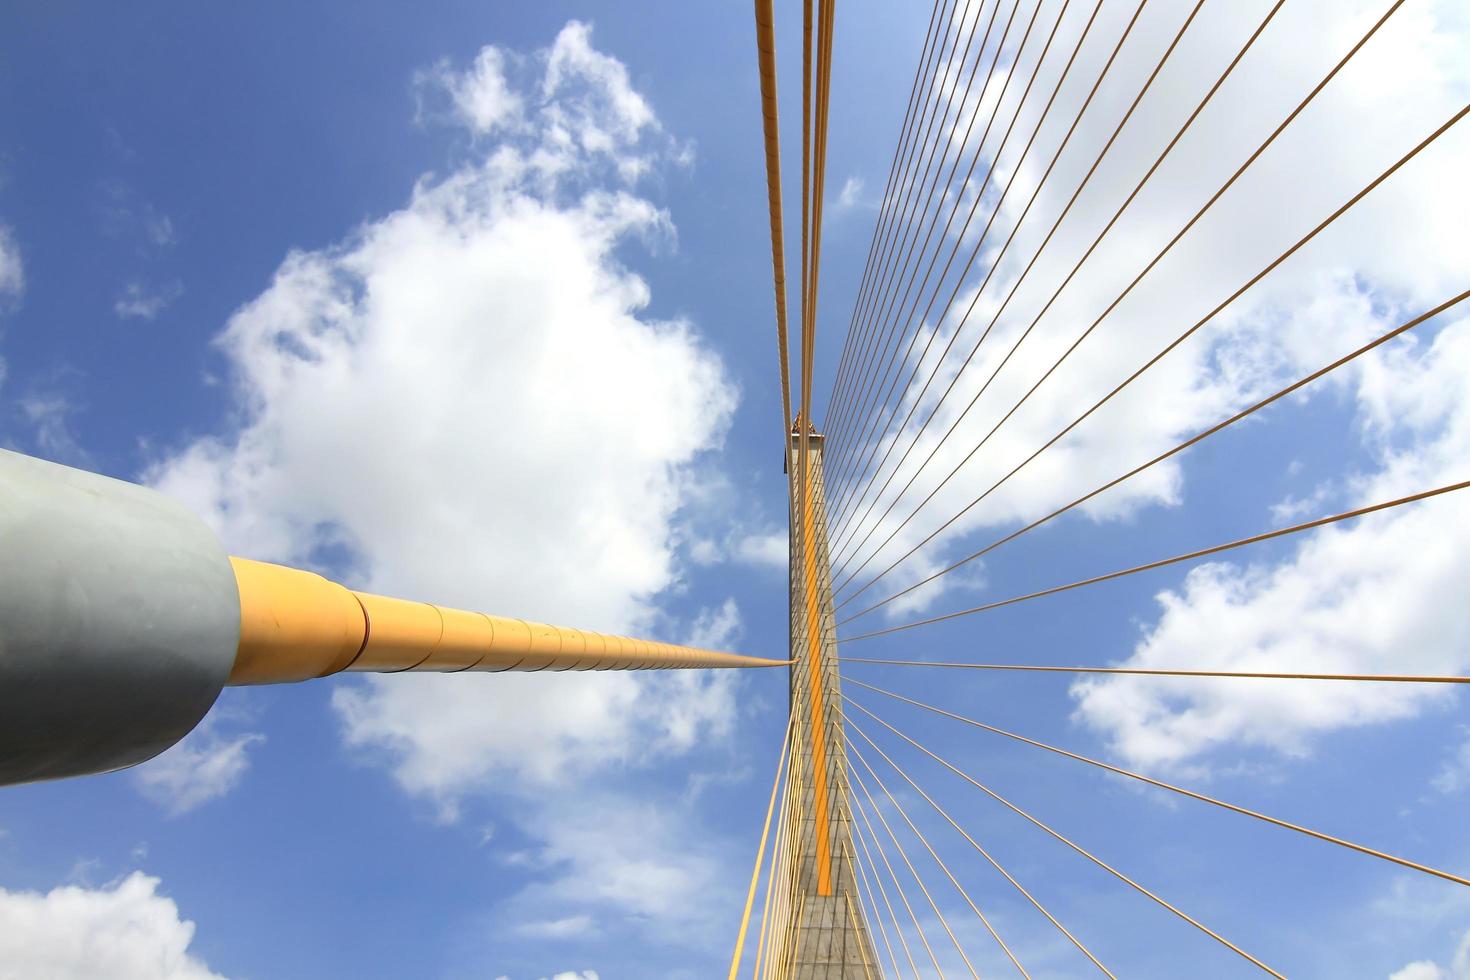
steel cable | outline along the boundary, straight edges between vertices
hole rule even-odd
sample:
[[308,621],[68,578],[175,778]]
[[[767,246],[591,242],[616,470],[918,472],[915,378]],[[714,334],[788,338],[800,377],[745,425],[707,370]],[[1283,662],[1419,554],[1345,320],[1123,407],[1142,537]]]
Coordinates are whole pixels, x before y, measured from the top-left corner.
[[[1198,0],[1121,118],[1055,220],[1025,268],[1017,278],[1001,306],[1002,311],[1024,281],[1066,217],[1099,168],[1177,47],[1203,5],[1204,0]],[[994,259],[968,308],[953,332],[939,361],[930,372],[920,392],[926,392],[937,376],[939,369],[999,267],[1036,200],[1044,183],[1044,178],[1036,188],[1017,222],[1013,225],[1006,241]],[[971,349],[944,391],[910,441],[895,468],[895,472],[899,470],[917,444],[919,437],[932,421],[953,390],[960,376],[988,337],[998,318],[999,310]],[[1097,91],[1127,37],[1126,31],[1109,59],[1082,108],[1075,118],[1064,139],[1055,152],[1044,175],[1049,176],[1071,138]],[[1274,7],[1216,83],[1216,89],[1254,42],[1274,14]],[[877,503],[876,498],[863,516],[848,522],[859,528],[866,516]],[[959,290],[957,285],[946,302],[945,315],[953,304]],[[967,262],[967,270],[979,253],[978,247]],[[895,500],[900,499],[912,483],[911,479]],[[866,536],[858,547],[868,540]]]
[[[1037,183],[1027,204],[1013,226],[1007,241],[991,266],[992,273],[1024,221],[1096,94],[1148,0],[1141,0],[1083,103],[1053,155],[1050,163]],[[905,392],[912,389],[914,379],[926,361],[933,342],[941,334],[939,328],[963,285],[965,277],[982,251],[995,220],[999,215],[1013,185],[1012,179],[1005,186],[992,208],[991,213],[954,285],[923,351],[916,360],[904,387]],[[861,505],[878,474],[882,472],[898,441],[896,437],[888,446],[879,462],[869,473],[867,480],[854,497],[851,481],[838,487],[847,491],[845,498],[839,497],[839,509],[835,523],[838,528],[838,549],[849,537],[848,522]],[[1011,170],[1013,174],[1020,172],[1065,82],[1102,6],[1099,2],[1076,44],[1033,128],[1026,145]],[[959,249],[980,202],[978,194],[938,281],[919,320],[920,325],[928,319],[950,267]],[[920,392],[910,402],[910,409],[897,430],[901,434],[922,401],[935,374],[931,373]],[[868,459],[885,440],[897,410],[892,411],[868,450]],[[982,186],[981,195],[1011,135],[1009,130],[995,155]],[[959,335],[959,331],[951,333],[936,363],[943,364]],[[900,470],[913,446],[912,442],[895,466],[894,475]],[[875,497],[879,500],[894,476],[890,475]],[[1025,99],[1024,93],[1015,116],[1011,119],[1013,127]],[[854,529],[862,523],[860,519]]]
[[[839,622],[840,626],[857,619],[982,556],[1061,515],[1149,468],[1181,452],[1306,386],[1342,366],[1432,319],[1470,297],[1470,290],[1466,290],[1286,386],[1069,503],[943,568],[927,577]],[[967,506],[966,510],[978,504],[1048,448],[1053,445],[1105,403],[1106,399],[1095,404],[991,486]],[[953,519],[928,536],[862,588],[837,605],[838,609],[858,596],[880,578],[934,538],[952,523]]]
[[979,613],[1100,583],[1216,554],[1246,546],[1364,516],[1396,507],[1417,502],[1470,487],[1470,481],[1462,481],[1428,490],[1224,543],[1026,594],[847,638],[838,638],[837,643],[855,642]]
[[[1285,980],[1285,976],[1222,936],[1060,833],[894,727],[861,704],[847,699],[849,703],[871,717],[890,731],[1015,813],[1152,900],[1263,970],[1281,980]],[[872,744],[872,740],[853,723],[862,736]],[[897,764],[890,759],[890,764],[897,768]],[[882,753],[875,743],[873,747]]]
[[[892,263],[902,243],[909,240],[912,224],[911,209],[917,201],[919,181],[914,179],[919,161],[925,159],[925,176],[932,161],[935,142],[931,137],[935,121],[940,118],[935,112],[944,101],[941,69],[947,74],[949,70],[942,42],[932,68],[936,78],[929,84],[934,97],[926,101],[921,118],[922,136],[916,127],[912,134],[914,153],[908,154],[900,185],[898,201],[894,209],[897,218],[888,222],[867,294],[855,301],[852,322],[857,325],[856,368],[850,374],[847,388],[838,392],[842,399],[829,407],[827,428],[840,432],[852,407],[852,392],[865,390],[865,382],[854,382],[852,378],[865,378],[876,351],[874,344],[879,339],[873,307],[892,272]],[[1002,1],[996,0],[985,35],[987,40]],[[978,15],[971,23],[965,50],[972,44],[979,21]],[[958,46],[958,33],[950,50],[950,59]],[[976,62],[984,58],[984,42]],[[942,117],[948,119],[947,104]]]
[[[1404,2],[1398,0],[1290,113],[1265,140],[1069,346],[1047,370],[926,497],[839,588],[844,587],[895,537],[905,524],[923,508],[1087,338],[1249,168],[1345,66]],[[1214,308],[1186,332],[1163,349],[1108,396],[1116,394],[1159,361],[1212,318],[1275,269],[1457,122],[1466,110],[1462,110],[1406,154]],[[1131,195],[1016,342],[945,436],[951,434],[1013,355],[1135,195]]]
[[1203,802],[1326,842],[1461,885],[1470,886],[1470,879],[1327,834],[1253,810],[1097,760],[974,720],[857,680],[851,680],[858,686],[900,701],[1005,737],[1179,794]]
[[[870,383],[881,369],[886,377],[886,367],[879,368],[891,362],[890,343],[902,340],[902,334],[895,335],[896,320],[890,320],[887,315],[893,299],[896,284],[907,271],[919,230],[923,225],[923,215],[928,209],[938,185],[938,171],[933,184],[929,183],[929,173],[934,161],[936,148],[942,147],[939,154],[941,171],[953,140],[942,130],[949,129],[949,104],[953,103],[956,113],[956,125],[962,113],[966,99],[955,100],[947,98],[941,129],[929,142],[928,160],[916,186],[928,186],[928,192],[922,205],[915,209],[912,219],[905,222],[903,238],[892,254],[895,261],[887,269],[883,281],[882,296],[877,305],[869,308],[872,332],[880,338],[873,360],[866,361],[856,392],[857,406],[854,416],[834,419],[829,426],[834,443],[835,460],[843,460],[842,447],[848,435],[850,418],[864,418],[869,404]],[[972,116],[972,124],[984,107],[984,95],[995,75],[1004,46],[1021,5],[1020,0],[1015,0],[1006,24],[996,47]],[[966,86],[966,98],[984,56],[985,44],[989,37],[990,26],[987,30]],[[1038,0],[1027,27],[1026,37],[1028,38],[1044,0]],[[956,148],[956,164],[962,158],[965,144],[963,140]],[[930,236],[943,202],[942,198],[929,227]],[[1000,99],[990,113],[992,122],[999,108]],[[998,3],[992,13],[992,25],[999,8]],[[897,260],[899,248],[903,253],[903,259]],[[950,182],[946,179],[946,197]],[[958,68],[963,69],[963,55]],[[951,180],[955,168],[951,167]],[[976,147],[977,160],[980,149]]]

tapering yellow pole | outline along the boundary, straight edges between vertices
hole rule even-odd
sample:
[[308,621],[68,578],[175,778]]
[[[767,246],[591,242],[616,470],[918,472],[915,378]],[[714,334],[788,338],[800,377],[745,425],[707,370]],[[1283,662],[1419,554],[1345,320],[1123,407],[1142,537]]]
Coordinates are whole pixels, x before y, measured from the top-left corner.
[[340,672],[607,670],[784,666],[789,661],[753,657],[606,634],[353,591],[319,575],[295,568],[232,557],[240,601],[240,642],[228,684],[247,685],[299,681]]

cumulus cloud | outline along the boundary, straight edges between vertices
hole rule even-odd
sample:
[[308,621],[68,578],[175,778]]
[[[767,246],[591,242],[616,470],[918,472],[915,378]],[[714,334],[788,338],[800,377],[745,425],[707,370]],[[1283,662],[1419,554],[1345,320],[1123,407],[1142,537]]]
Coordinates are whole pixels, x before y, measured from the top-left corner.
[[118,318],[152,320],[182,295],[182,284],[176,281],[156,287],[137,281],[126,284],[122,293],[114,303],[114,311]]
[[1470,980],[1470,933],[1467,933],[1458,946],[1447,968],[1431,960],[1421,960],[1410,963],[1390,975],[1389,980]]
[[[146,477],[211,521],[232,553],[311,566],[330,556],[329,571],[372,591],[607,631],[729,643],[740,626],[734,603],[717,605],[684,624],[663,610],[662,598],[681,587],[687,499],[707,478],[698,471],[721,445],[738,397],[722,363],[688,321],[651,318],[649,287],[626,263],[641,246],[673,247],[670,218],[639,189],[641,176],[684,159],[618,61],[592,47],[589,27],[573,21],[547,49],[525,55],[490,46],[462,70],[443,62],[417,79],[423,106],[436,91],[473,138],[471,159],[446,174],[422,176],[407,203],[326,249],[289,253],[268,288],[233,314],[216,343],[231,366],[238,430],[190,442],[157,461]],[[698,945],[709,937],[690,928],[727,876],[712,841],[680,833],[649,791],[632,798],[601,785],[725,737],[735,717],[734,675],[575,673],[368,676],[338,684],[331,701],[346,744],[449,822],[461,816],[468,798],[493,793],[501,816],[519,826],[532,882],[511,901],[523,931],[547,938],[588,927],[649,928],[655,912],[686,926],[675,938]],[[181,751],[149,777],[166,798],[194,802],[239,776],[251,738],[240,736]]]
[[[837,562],[862,581],[898,558],[952,517],[1459,108],[1470,85],[1470,71],[1458,57],[1467,28],[1446,3],[1402,9],[1313,104],[1023,405],[1021,399],[1382,11],[1370,3],[1317,3],[1285,6],[1249,56],[1069,283],[1058,287],[1263,15],[1267,4],[1204,10],[1029,273],[1027,266],[1185,15],[1181,8],[1147,10],[1044,184],[1041,176],[1132,12],[1121,7],[1101,13],[1031,152],[1021,155],[1058,75],[1044,68],[1003,151],[1000,143],[1041,49],[1036,42],[1009,69],[1014,75],[971,181],[944,198],[933,246],[912,264],[919,278],[937,255],[931,285],[875,307],[909,327],[906,358],[865,396],[875,422],[850,424],[830,449],[835,484],[852,461],[880,476],[838,496],[834,514],[834,540]],[[1307,248],[965,515],[885,580],[884,586],[910,584],[1017,523],[1034,519],[1232,413],[1305,362],[1319,367],[1391,315],[1417,313],[1461,288],[1455,278],[1456,230],[1470,215],[1464,195],[1445,195],[1468,152],[1465,133],[1454,131]],[[1184,501],[1187,489],[1182,459],[1159,465],[1087,504],[1083,516],[1111,522]],[[970,159],[1008,74],[999,71],[982,98],[978,81],[967,98],[956,65],[945,65],[931,82],[952,100],[946,130]],[[1065,17],[1054,48],[1069,52],[1090,12],[1078,9]],[[973,223],[959,232],[993,158],[999,161]],[[997,218],[970,272],[958,277],[992,211]],[[944,577],[928,594],[929,603],[966,588]],[[948,238],[937,233],[955,203],[960,209]],[[952,248],[960,255],[947,277],[938,276]],[[931,491],[935,494],[901,531],[898,526]],[[978,107],[980,121],[966,138],[965,125]],[[1390,80],[1390,64],[1413,68]],[[883,399],[890,378],[901,395]]]
[[786,530],[746,535],[735,542],[734,555],[737,561],[756,566],[784,570],[789,566],[789,539]]
[[91,456],[81,445],[72,429],[71,418],[78,410],[77,402],[61,390],[62,378],[58,378],[54,385],[34,385],[17,403],[21,414],[32,429],[31,437],[36,450],[46,458],[73,465],[84,466],[90,464]]
[[422,98],[427,95],[447,94],[458,121],[478,135],[488,135],[498,127],[511,126],[519,122],[523,104],[519,95],[511,90],[506,78],[507,52],[495,47],[486,47],[480,51],[471,67],[463,72],[457,71],[447,59],[440,61],[430,70],[419,73],[414,80]]
[[141,793],[175,816],[188,812],[209,801],[223,796],[239,785],[250,765],[248,750],[250,746],[265,741],[265,735],[253,732],[225,734],[218,731],[219,713],[217,708],[193,731],[182,740],[155,758],[137,767],[132,776]]
[[529,858],[534,864],[555,870],[552,876],[527,888],[517,899],[517,907],[534,916],[540,910],[556,910],[559,919],[570,909],[575,917],[595,908],[596,919],[612,931],[625,931],[630,924],[655,929],[661,938],[699,946],[722,936],[729,927],[717,910],[732,907],[739,887],[728,863],[701,841],[704,825],[686,803],[631,799],[624,796],[593,793],[580,798],[578,806],[548,808],[539,814],[544,824],[543,842]]
[[1389,980],[1442,980],[1444,974],[1437,965],[1430,961],[1416,961],[1405,966],[1390,975]]
[[67,885],[46,893],[0,890],[0,980],[89,980],[103,976],[116,980],[222,980],[188,949],[195,934],[195,923],[181,918],[176,902],[158,892],[159,880],[136,871],[120,881],[99,890]]
[[0,299],[9,299],[19,296],[25,285],[24,267],[20,250],[12,232],[6,225],[0,222]]
[[[19,248],[10,229],[4,223],[0,223],[0,312],[4,312],[14,305],[23,291],[25,284],[24,266]],[[0,385],[4,384],[7,374],[7,365],[4,358],[0,356]]]
[[[1056,290],[1266,11],[1266,3],[1204,9],[1029,274],[1031,259],[1186,13],[1179,8],[1146,11],[1046,183],[1041,176],[1132,9],[1101,13],[1032,153],[1021,155],[1058,73],[1044,69],[1004,150],[1000,141],[1041,50],[1035,43],[985,90],[964,95],[964,71],[947,64],[932,83],[950,99],[950,152],[973,153],[991,106],[1000,110],[974,178],[944,203],[960,205],[959,228],[992,159],[1000,161],[971,227],[944,242],[967,258],[991,212],[999,214],[973,271],[933,288],[939,303],[926,315],[927,291],[894,313],[919,325],[912,352],[903,363],[895,426],[913,411],[900,436],[858,438],[872,464],[890,454],[872,488],[837,509],[867,515],[834,533],[837,561],[862,584],[952,517],[1462,107],[1470,93],[1470,68],[1461,56],[1470,27],[1452,2],[1407,5],[1396,13],[1300,117],[1085,340],[1084,331],[1383,11],[1382,5],[1356,2],[1288,4],[1073,279]],[[1470,206],[1457,175],[1470,155],[1470,128],[1461,124],[1073,431],[969,511],[863,598],[871,602],[1075,498],[1464,288],[1462,231]],[[1162,594],[1160,619],[1146,628],[1130,664],[1415,672],[1464,668],[1467,619],[1445,584],[1465,578],[1463,503],[1447,501],[1318,533],[1280,562],[1217,563],[1194,570],[1180,589]],[[1182,765],[1214,747],[1244,742],[1291,753],[1308,751],[1314,733],[1415,715],[1445,696],[1434,692],[1297,685],[1145,683],[1120,679],[1078,684],[1079,715],[1132,761]],[[1276,512],[1372,502],[1464,478],[1466,388],[1450,364],[1464,363],[1462,323],[1439,324],[1306,390],[1296,403],[1331,396],[1355,412],[1367,462],[1325,488],[1282,501]],[[1070,519],[1125,521],[1193,497],[1186,453],[1096,498]],[[968,582],[951,574],[885,610],[903,619],[957,592],[977,602],[1004,596],[983,574]],[[1054,43],[1069,52],[1089,12],[1077,11],[1065,19]],[[1030,397],[1022,399],[1075,342],[1080,344]],[[983,112],[972,137],[953,121]],[[931,490],[934,496],[901,531],[897,526]],[[1262,418],[1290,416],[1288,404]]]
[[1432,780],[1432,786],[1441,793],[1451,794],[1470,789],[1470,734],[1456,747]]
[[[1148,667],[1208,666],[1236,670],[1298,670],[1318,672],[1455,674],[1470,668],[1470,622],[1458,597],[1470,568],[1470,530],[1462,501],[1448,498],[1319,532],[1297,546],[1290,558],[1276,563],[1211,563],[1191,570],[1181,590],[1158,595],[1163,611],[1127,662]],[[1275,685],[1238,681],[1206,686],[1121,680],[1077,683],[1078,716],[1107,735],[1118,752],[1139,763],[1178,764],[1225,743],[1256,744],[1293,754],[1306,751],[1312,733],[1414,716],[1428,704],[1446,703],[1453,695],[1429,685]],[[1445,326],[1423,351],[1408,346],[1370,361],[1361,369],[1358,396],[1361,429],[1375,450],[1381,468],[1358,479],[1351,503],[1360,505],[1464,479],[1470,452],[1470,401],[1462,385],[1463,365],[1470,362],[1470,318]]]
[[738,606],[733,598],[727,598],[718,608],[705,608],[697,615],[686,639],[687,645],[716,650],[731,648],[739,637],[741,628],[741,619]]
[[531,938],[545,940],[570,940],[592,938],[600,932],[590,915],[583,914],[555,919],[526,922],[516,926],[515,930],[518,934]]
[[[545,50],[523,56],[488,47],[464,72],[440,64],[428,81],[452,94],[469,129],[493,137],[475,159],[442,177],[422,177],[408,202],[328,249],[291,252],[266,290],[233,315],[217,343],[232,366],[239,431],[186,444],[150,469],[149,482],[206,515],[234,553],[305,564],[328,553],[353,584],[376,591],[614,632],[670,631],[657,598],[680,580],[674,525],[697,464],[720,445],[737,397],[723,366],[688,322],[647,317],[649,287],[618,258],[639,242],[665,247],[674,234],[667,215],[637,190],[638,176],[671,160],[674,149],[620,63],[592,47],[587,26],[573,22]],[[405,790],[433,800],[450,819],[465,792],[547,787],[589,772],[648,762],[729,726],[728,699],[719,685],[620,674],[377,676],[340,686],[332,698],[347,743],[386,763]]]
[[862,195],[864,188],[864,180],[856,175],[847,178],[840,188],[837,199],[837,207],[845,209],[855,207],[864,202]]

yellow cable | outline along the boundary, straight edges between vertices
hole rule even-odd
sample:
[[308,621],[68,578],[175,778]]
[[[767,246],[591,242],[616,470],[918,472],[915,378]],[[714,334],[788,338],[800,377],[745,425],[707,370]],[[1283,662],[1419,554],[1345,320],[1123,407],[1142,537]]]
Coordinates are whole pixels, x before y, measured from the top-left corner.
[[1470,480],[1450,484],[1362,507],[1212,546],[1026,594],[843,639],[838,642],[853,642],[962,617],[1117,579],[1123,577],[1197,559],[1348,520],[1356,519],[1370,514],[1470,488]]
[[[925,897],[947,931],[950,931],[948,925],[907,854],[891,827],[883,816],[872,795],[856,770],[848,767],[874,815],[882,826]],[[944,975],[936,956],[912,909],[900,887],[900,895],[909,911],[922,942],[940,979],[943,980]],[[871,825],[864,811],[864,819],[868,824],[871,832]],[[875,844],[878,839],[874,831]],[[884,855],[885,863],[888,863],[886,855]],[[891,863],[889,869],[892,874]],[[952,939],[954,934],[950,933]],[[895,885],[897,880],[895,875]]]
[[[853,679],[854,684],[884,695],[994,733],[1161,788],[1330,843],[1465,886],[1470,886],[1470,879],[1311,829],[1128,770],[995,727]],[[844,700],[856,704],[844,695]]]
[[[856,880],[867,893],[867,904],[871,912],[868,918],[877,925],[885,948],[894,967],[895,977],[901,977],[901,971],[885,926],[881,917],[875,893],[867,872],[862,863],[849,851],[851,862],[856,871]],[[849,823],[853,822],[849,813]],[[881,970],[881,958],[879,965]]]
[[790,726],[788,722],[778,756],[778,765],[776,769],[755,862],[749,886],[728,976],[729,980],[735,980],[742,955],[768,838],[771,821],[786,760],[789,742]]
[[[989,922],[970,899],[968,895],[912,821],[897,800],[877,776],[854,745],[854,751],[884,795],[949,879],[989,929]],[[972,977],[978,980],[978,974],[964,949],[958,940],[939,907],[917,873],[913,865],[909,863],[910,871],[914,873],[921,889]],[[879,813],[880,819],[891,835],[891,829]],[[848,764],[856,779],[861,780],[861,776]],[[867,792],[866,785],[863,792]]]
[[913,974],[917,979],[921,976],[907,942],[901,923],[882,883],[882,879],[868,846],[868,838],[872,839],[873,849],[877,851],[901,901],[922,938],[922,931],[896,875],[866,812],[859,801],[853,796],[850,801],[856,805],[856,811],[862,819],[863,827],[854,826],[857,838],[870,864],[884,900],[888,907],[897,934]]
[[[875,744],[854,724],[854,728],[932,806],[998,871],[1039,911],[1101,971],[1109,977],[1116,980],[1115,975],[1109,970],[1024,887],[1002,866],[934,800],[926,793]],[[1012,956],[1012,961],[1024,974],[1024,970]]]
[[[791,787],[789,772],[789,749],[788,751],[788,775],[782,791],[781,802],[777,817],[777,833],[772,845],[772,857],[768,871],[762,910],[762,915],[753,975],[758,977],[764,960],[766,932],[770,924],[777,869],[781,865],[782,849],[785,841],[786,819]],[[788,720],[787,736],[788,740],[791,726]]]
[[[869,886],[870,895],[874,882],[889,914],[889,920],[892,924],[902,949],[913,973],[917,978],[918,972],[904,934],[900,920],[889,898],[880,873],[860,827],[853,821],[853,837],[862,849],[863,855],[871,869],[872,874]],[[902,971],[890,945],[889,954],[894,963],[895,977],[903,978]],[[885,943],[887,939],[885,931]]]
[[843,897],[847,905],[853,936],[858,938],[859,951],[864,972],[865,980],[873,980],[871,971],[865,948],[861,940],[863,933],[859,925],[849,892],[844,892]]
[[991,789],[888,723],[861,705],[856,706],[894,734],[907,742],[1050,835],[1073,849],[1168,910],[1180,917],[1263,970],[1283,980],[1283,975],[1138,883]]
[[777,94],[773,0],[754,0],[766,169],[777,330],[782,408],[783,433],[789,430],[792,419],[790,384],[786,285],[785,278],[784,223],[782,208],[778,101]]
[[844,656],[837,658],[844,662],[889,665],[914,666],[1004,671],[1107,674],[1179,677],[1211,677],[1241,679],[1271,679],[1427,683],[1470,684],[1470,676],[1440,675],[1363,674],[1303,673],[1141,668],[1021,665],[868,658]]

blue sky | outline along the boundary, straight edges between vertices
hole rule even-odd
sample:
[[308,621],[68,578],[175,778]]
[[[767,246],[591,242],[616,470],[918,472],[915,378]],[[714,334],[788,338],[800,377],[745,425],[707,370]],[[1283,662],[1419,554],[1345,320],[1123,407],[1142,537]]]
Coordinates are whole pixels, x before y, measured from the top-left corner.
[[[746,7],[461,4],[414,8],[301,4],[210,10],[23,7],[0,16],[0,445],[160,487],[204,514],[236,555],[313,565],[357,586],[497,612],[779,655],[785,646],[784,499],[754,42]],[[342,679],[226,693],[198,734],[139,770],[0,793],[0,975],[95,976],[97,959],[124,977],[707,977],[725,968],[785,714],[785,674]],[[1426,863],[1463,872],[1470,741],[1461,694],[1153,681],[1104,683],[851,665],[851,676]],[[1443,672],[1470,670],[1465,503],[1452,498],[1338,531],[843,647],[855,657]],[[1453,313],[1243,426],[863,623],[879,629],[1459,479],[1470,447],[1470,322]],[[1132,785],[852,689],[862,703],[1287,974],[1428,980],[1470,977],[1470,905],[1461,888]],[[878,600],[1464,288],[1467,139],[1454,131],[1039,466],[868,593]],[[1010,427],[870,567],[896,558],[1467,100],[1464,12],[1414,0]],[[1375,5],[1291,3],[972,419],[930,394],[936,427],[908,433],[924,453],[949,421],[967,450],[1380,13]],[[921,11],[857,2],[839,11],[816,389],[822,418],[925,26]],[[1249,975],[1248,966],[858,719],[1120,976]],[[1033,280],[1057,282],[1268,6],[1209,4]],[[1054,217],[1186,12],[1178,3],[1151,5],[1050,183],[1007,148],[998,169]],[[1036,976],[1079,976],[1087,964],[913,794],[899,796]],[[799,18],[787,4],[778,26],[789,216],[796,213]],[[1070,119],[1135,5],[1107,0],[1056,112]],[[943,905],[984,971],[1001,965],[956,895]],[[997,332],[1010,343],[1047,294],[1036,284]],[[958,338],[952,370],[978,327],[951,316],[923,329]],[[1081,4],[1062,18],[1056,44],[1065,51],[1087,19]],[[947,447],[917,479],[925,489],[960,458]],[[999,265],[998,295],[1019,280],[1016,256]],[[1062,134],[1052,119],[1035,152],[1050,154]],[[978,190],[1013,223],[1019,203]],[[991,105],[951,95],[956,118]],[[1035,98],[1020,106],[1021,133],[1037,122]],[[1041,241],[1030,218],[1017,257]],[[902,499],[875,543],[913,506]]]

